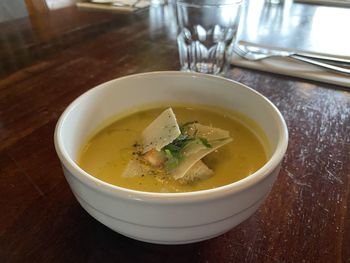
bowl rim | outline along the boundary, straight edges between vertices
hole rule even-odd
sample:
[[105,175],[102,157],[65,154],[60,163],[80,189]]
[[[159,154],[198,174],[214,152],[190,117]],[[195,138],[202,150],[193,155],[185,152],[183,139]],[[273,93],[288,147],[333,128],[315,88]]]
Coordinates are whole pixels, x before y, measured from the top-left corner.
[[[265,179],[278,167],[282,160],[287,149],[288,143],[288,131],[286,123],[282,115],[276,106],[268,99],[260,93],[253,89],[243,84],[233,80],[219,76],[191,72],[169,71],[156,71],[150,72],[127,75],[102,83],[90,89],[79,96],[67,106],[61,115],[56,125],[54,133],[54,143],[57,154],[64,167],[77,179],[82,183],[95,190],[104,192],[105,194],[137,201],[150,201],[160,203],[186,203],[196,201],[205,201],[222,198],[242,191],[253,186],[259,182]],[[265,101],[271,108],[276,116],[277,124],[280,131],[276,148],[267,162],[262,167],[252,174],[238,181],[215,188],[190,192],[172,193],[147,192],[125,188],[107,183],[91,175],[83,170],[68,154],[64,146],[61,134],[62,127],[71,110],[76,107],[79,101],[100,89],[108,88],[109,84],[127,80],[135,77],[139,78],[153,76],[151,75],[160,76],[183,76],[210,79],[215,79],[244,87],[252,93]]]

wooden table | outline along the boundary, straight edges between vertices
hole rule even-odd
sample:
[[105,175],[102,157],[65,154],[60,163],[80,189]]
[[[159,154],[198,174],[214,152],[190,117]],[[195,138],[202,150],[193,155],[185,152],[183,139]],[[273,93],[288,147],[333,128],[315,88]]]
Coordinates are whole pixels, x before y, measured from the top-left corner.
[[67,105],[79,95],[100,83],[129,74],[159,70],[177,70],[179,65],[173,25],[169,19],[169,12],[161,7],[126,15],[97,12],[81,12],[72,7],[35,17],[0,24],[0,236],[0,262],[350,262],[350,92],[339,87],[238,68],[231,68],[226,76],[252,87],[265,95],[280,109],[289,127],[290,141],[282,169],[270,195],[258,211],[246,221],[222,236],[206,241],[190,245],[166,246],[143,243],[119,235],[98,222],[86,213],[75,199],[66,182],[53,146],[53,132],[58,118]]

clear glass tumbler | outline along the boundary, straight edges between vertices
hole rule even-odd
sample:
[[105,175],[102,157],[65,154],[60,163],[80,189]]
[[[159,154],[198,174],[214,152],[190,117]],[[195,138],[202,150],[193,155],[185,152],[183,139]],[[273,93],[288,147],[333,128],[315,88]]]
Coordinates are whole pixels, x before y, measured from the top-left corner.
[[225,71],[230,62],[233,51],[233,47],[236,41],[236,37],[240,18],[242,0],[177,0],[177,13],[179,32],[177,39],[181,68],[184,71],[192,71],[213,74],[219,74]]

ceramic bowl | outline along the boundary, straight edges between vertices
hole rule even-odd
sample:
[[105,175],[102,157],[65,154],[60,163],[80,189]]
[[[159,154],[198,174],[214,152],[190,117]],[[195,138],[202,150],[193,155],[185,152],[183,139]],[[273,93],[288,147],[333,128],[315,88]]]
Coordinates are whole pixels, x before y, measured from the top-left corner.
[[[55,132],[55,147],[63,168],[64,174],[73,193],[83,208],[92,216],[105,225],[121,234],[135,239],[153,243],[166,244],[180,244],[196,242],[220,235],[231,229],[252,215],[258,208],[268,194],[279,172],[282,159],[287,149],[288,133],[284,119],[276,107],[262,95],[248,87],[237,82],[220,77],[195,73],[175,72],[153,72],[122,77],[102,84],[86,92],[69,105],[58,121]],[[105,120],[128,109],[161,102],[175,102],[211,105],[243,113],[259,124],[266,134],[271,150],[271,155],[267,163],[253,174],[237,182],[213,189],[186,193],[155,193],[132,190],[111,185],[96,178],[82,170],[76,163],[78,151],[88,136]]]

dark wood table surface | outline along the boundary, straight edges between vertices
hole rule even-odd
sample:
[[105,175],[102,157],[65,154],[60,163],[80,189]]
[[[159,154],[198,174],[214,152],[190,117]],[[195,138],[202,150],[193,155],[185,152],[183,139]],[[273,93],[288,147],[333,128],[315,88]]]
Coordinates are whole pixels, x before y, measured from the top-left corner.
[[230,68],[226,76],[249,86],[265,95],[280,109],[289,127],[290,141],[281,172],[268,198],[255,214],[235,228],[220,237],[194,244],[172,246],[148,244],[130,239],[112,231],[88,215],[76,201],[65,180],[53,143],[53,134],[56,122],[67,105],[79,95],[100,83],[129,74],[161,70],[179,70],[179,65],[174,28],[164,7],[149,9],[133,14],[119,14],[79,11],[74,6],[34,17],[21,19],[0,24],[0,236],[0,262],[350,262],[350,94],[348,90],[336,86],[275,75],[239,68]]

